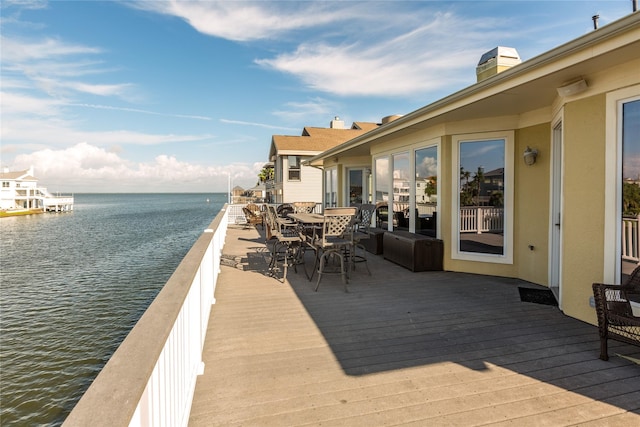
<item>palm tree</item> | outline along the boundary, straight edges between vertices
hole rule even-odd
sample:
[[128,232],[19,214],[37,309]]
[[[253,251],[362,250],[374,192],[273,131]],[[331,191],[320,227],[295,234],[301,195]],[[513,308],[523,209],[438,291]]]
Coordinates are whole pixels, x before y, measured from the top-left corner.
[[475,181],[477,186],[476,199],[476,205],[480,207],[480,201],[481,185],[484,180],[484,168],[481,166],[479,166],[476,173],[474,177],[474,181]]
[[259,182],[264,182],[270,180],[272,180],[274,175],[274,169],[272,168],[264,168],[258,173]]

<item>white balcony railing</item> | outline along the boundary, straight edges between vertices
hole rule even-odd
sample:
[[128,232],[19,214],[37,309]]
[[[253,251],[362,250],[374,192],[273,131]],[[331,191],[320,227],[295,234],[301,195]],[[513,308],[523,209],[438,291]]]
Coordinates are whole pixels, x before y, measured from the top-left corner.
[[228,220],[228,212],[226,204],[209,227],[198,239],[155,299],[113,355],[65,421],[63,426],[187,426],[197,376],[203,372],[202,353],[211,306],[215,301],[214,293],[220,268],[220,258],[226,235]]
[[503,208],[489,207],[462,207],[460,210],[460,232],[474,232],[480,234],[484,232],[495,232],[504,230],[504,219]]
[[640,238],[640,230],[639,232],[640,215],[635,218],[623,218],[622,223],[622,259],[635,262],[640,262],[639,244]]

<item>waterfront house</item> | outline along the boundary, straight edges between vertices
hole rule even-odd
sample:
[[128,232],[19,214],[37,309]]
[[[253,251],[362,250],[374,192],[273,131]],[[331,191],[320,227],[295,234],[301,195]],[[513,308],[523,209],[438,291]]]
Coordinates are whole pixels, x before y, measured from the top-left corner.
[[46,188],[38,186],[38,180],[34,175],[34,170],[32,166],[29,170],[11,171],[5,168],[0,174],[0,180],[1,184],[0,193],[0,210],[6,213],[29,212],[60,211],[67,211],[72,210],[74,201],[72,196],[56,196],[48,192]]
[[474,84],[308,159],[308,164],[323,169],[329,198],[336,192],[338,206],[351,203],[349,173],[354,167],[372,170],[372,198],[377,204],[406,197],[401,190],[408,190],[408,222],[388,221],[385,227],[419,233],[425,195],[417,193],[427,178],[438,184],[429,196],[436,201],[436,234],[445,244],[444,266],[446,270],[517,278],[552,288],[565,314],[593,323],[597,322],[591,300],[591,282],[618,283],[638,261],[637,244],[628,244],[638,240],[638,220],[622,217],[622,181],[630,176],[636,179],[640,138],[640,15],[636,12],[522,63],[515,49],[499,47],[483,55],[476,69],[478,81]]
[[[343,121],[336,117],[330,123],[330,128],[305,127],[300,136],[282,135],[273,135],[269,152],[269,158],[274,170],[274,179],[267,182],[267,199],[274,203],[289,203],[297,201],[312,201],[320,204],[323,199],[323,175],[321,170],[304,164],[306,160],[324,151],[365,133],[365,132],[378,127],[378,124],[365,122],[354,122],[350,128],[345,129]],[[347,173],[352,177],[349,185],[353,191],[353,198],[362,197],[362,189],[366,189],[368,176],[364,171],[368,168],[368,163],[352,165]],[[330,193],[324,196],[327,206],[336,206],[335,193]],[[338,177],[330,175],[325,177],[327,188],[332,189]]]

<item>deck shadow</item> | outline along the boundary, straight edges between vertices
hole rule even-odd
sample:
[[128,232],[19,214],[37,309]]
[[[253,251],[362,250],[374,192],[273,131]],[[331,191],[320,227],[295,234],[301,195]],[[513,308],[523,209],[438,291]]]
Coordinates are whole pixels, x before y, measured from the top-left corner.
[[[449,272],[427,272],[413,273],[385,260],[380,256],[370,255],[372,276],[360,270],[352,273],[348,294],[344,292],[339,277],[324,279],[317,294],[302,275],[290,274],[289,283],[323,335],[344,372],[354,377],[452,362],[475,371],[486,371],[498,366],[594,399],[605,400],[629,411],[640,411],[640,402],[631,398],[640,392],[640,367],[626,359],[640,357],[640,348],[610,341],[611,352],[622,355],[605,362],[598,359],[599,339],[596,327],[564,315],[556,306],[521,302],[519,287],[536,290],[547,289],[518,279]],[[613,371],[618,377],[610,377]]]

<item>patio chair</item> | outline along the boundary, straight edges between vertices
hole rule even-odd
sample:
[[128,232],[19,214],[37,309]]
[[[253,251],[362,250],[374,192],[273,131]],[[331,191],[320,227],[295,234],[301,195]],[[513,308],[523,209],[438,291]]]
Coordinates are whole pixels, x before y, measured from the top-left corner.
[[[268,206],[266,215],[269,232],[267,234],[267,241],[275,238],[271,251],[271,258],[268,269],[269,273],[272,277],[276,277],[278,271],[282,270],[282,275],[281,282],[285,281],[288,267],[293,266],[297,273],[296,265],[300,262],[301,246],[302,240],[295,222],[278,217],[274,207]],[[279,262],[282,267],[279,266]]]
[[287,203],[286,203],[279,205],[276,210],[276,213],[278,217],[283,218],[287,218],[288,214],[294,212],[294,209],[292,205]]
[[261,213],[259,207],[256,212],[256,210],[251,210],[248,205],[242,208],[242,210],[247,222],[246,223],[257,227],[259,224],[264,230],[264,224],[263,217]]
[[[367,251],[362,241],[370,238],[370,230],[372,221],[376,211],[376,206],[373,204],[362,204],[359,208],[356,220],[354,224],[355,228],[353,234],[353,241],[351,259],[354,269],[356,264],[357,263],[364,262],[369,275],[371,275],[368,265],[366,254]],[[360,255],[358,252],[360,249]]]
[[[346,292],[348,292],[347,284],[348,280],[349,258],[349,250],[353,244],[353,223],[356,213],[356,207],[345,207],[343,208],[329,208],[325,209],[323,226],[321,234],[315,239],[314,244],[316,255],[314,266],[314,272],[317,265],[318,278],[315,289],[316,293],[317,291],[323,274],[330,273],[325,270],[328,262],[332,258],[337,258],[340,262],[340,271]],[[313,277],[313,271],[310,279]]]
[[640,303],[640,267],[638,265],[623,284],[619,285],[596,283],[592,284],[600,338],[600,359],[608,361],[608,339],[613,339],[630,344],[640,346],[640,317],[633,310],[631,302]]
[[294,213],[311,213],[314,211],[316,204],[315,202],[294,202],[291,204]]

